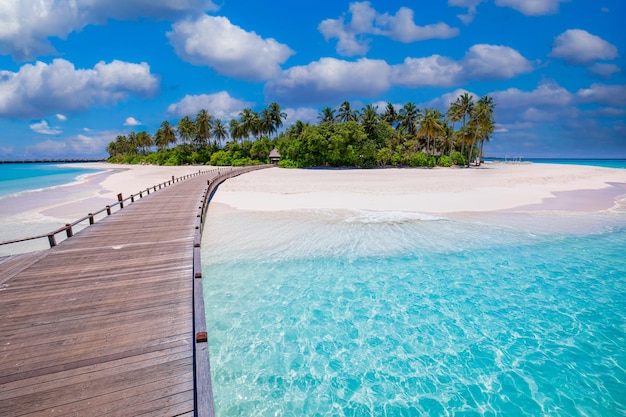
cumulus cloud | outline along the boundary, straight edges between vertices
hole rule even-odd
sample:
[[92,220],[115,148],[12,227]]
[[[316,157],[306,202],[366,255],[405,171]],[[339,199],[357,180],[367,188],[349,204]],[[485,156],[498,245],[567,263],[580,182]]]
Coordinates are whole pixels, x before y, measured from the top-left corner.
[[520,90],[516,88],[510,88],[506,90],[493,93],[492,95],[499,108],[508,109],[541,108],[553,107],[552,108],[571,106],[574,102],[575,96],[567,90],[554,82],[543,82],[535,90],[528,92]]
[[214,94],[187,95],[177,103],[171,104],[168,108],[168,113],[181,117],[186,116],[194,117],[200,110],[204,109],[213,116],[219,119],[228,120],[236,117],[244,108],[251,107],[253,103],[231,97],[228,92],[224,91]]
[[479,44],[471,47],[461,60],[455,61],[449,58],[436,55],[424,58],[406,58],[403,64],[394,66],[392,71],[393,83],[406,86],[450,86],[473,80],[488,80],[507,79],[532,71],[532,64],[517,51],[509,47],[495,45]]
[[344,56],[363,55],[369,50],[370,39],[366,35],[375,35],[384,36],[396,41],[407,43],[429,39],[446,39],[459,35],[459,30],[441,22],[424,26],[416,25],[414,21],[414,11],[406,7],[400,8],[394,16],[387,13],[382,14],[378,12],[367,2],[355,2],[350,4],[349,9],[350,21],[346,22],[343,16],[337,19],[326,19],[319,24],[318,29],[327,41],[331,39],[338,39],[337,52]]
[[355,62],[350,62],[328,57],[311,63],[305,66],[295,66],[285,71],[278,77],[268,82],[264,88],[267,95],[280,97],[288,102],[295,102],[302,97],[315,101],[326,101],[335,99],[339,96],[346,97],[356,95],[367,97],[374,97],[389,89],[390,85],[390,67],[384,60],[373,60],[362,58]]
[[468,9],[468,12],[465,14],[460,14],[456,16],[464,23],[467,24],[471,23],[474,19],[477,12],[476,10],[478,5],[486,1],[487,0],[448,0],[448,5],[450,6],[463,7]]
[[570,64],[581,65],[589,64],[596,60],[603,59],[612,59],[618,57],[618,52],[615,46],[599,37],[591,34],[585,30],[577,29],[570,29],[556,37],[553,46],[550,56],[561,58]]
[[54,116],[58,119],[56,120],[63,121],[67,121],[67,117],[65,115],[58,113]]
[[172,30],[166,34],[177,55],[183,60],[192,64],[211,67],[218,73],[239,79],[259,81],[269,79],[280,71],[280,66],[295,52],[286,45],[282,44],[271,38],[265,39],[254,32],[248,32],[233,24],[225,17],[216,17],[204,15],[196,20],[185,20],[174,24]]
[[533,16],[553,14],[558,13],[560,3],[566,3],[571,1],[569,0],[496,0],[496,5],[512,8],[528,16]]
[[287,117],[284,123],[285,126],[289,126],[299,121],[313,123],[317,122],[319,112],[317,109],[309,107],[301,107],[299,108],[286,108],[283,110]]
[[613,74],[617,73],[621,71],[620,67],[614,64],[601,63],[597,63],[588,68],[590,72],[599,76],[603,78],[612,78]]
[[511,47],[481,44],[472,46],[463,58],[458,61],[438,55],[421,58],[406,58],[402,64],[390,65],[386,61],[363,58],[353,62],[332,58],[323,58],[304,66],[292,67],[266,84],[265,91],[269,96],[277,97],[288,102],[297,102],[303,97],[320,102],[344,99],[351,96],[368,97],[375,97],[385,92],[394,85],[409,87],[420,87],[424,86],[447,87],[461,84],[465,82],[479,80],[498,80],[511,78],[533,70],[532,64]]
[[127,117],[124,123],[125,126],[135,126],[142,125],[142,123],[133,117]]
[[132,94],[147,97],[153,95],[158,90],[158,79],[150,73],[150,69],[147,63],[135,64],[115,60],[110,63],[100,62],[91,69],[76,69],[72,63],[63,59],[56,59],[50,64],[39,62],[22,66],[18,72],[0,71],[0,116],[12,118],[32,118],[41,117],[56,111],[78,111],[85,110],[94,105],[115,103],[125,99]]
[[589,88],[581,89],[576,93],[577,96],[582,102],[587,103],[591,102],[594,103],[615,106],[626,106],[626,85],[592,84]]
[[33,123],[29,125],[30,129],[38,133],[48,135],[57,135],[63,132],[58,128],[49,126],[48,122],[45,120],[41,120],[41,121]]
[[52,158],[56,157],[71,158],[96,158],[105,156],[105,149],[108,143],[114,140],[122,132],[112,131],[101,131],[86,135],[80,134],[54,140],[47,139],[25,148],[25,155],[34,158]]
[[126,0],[122,2],[106,0],[74,1],[62,0],[4,0],[0,6],[0,53],[10,55],[19,60],[28,60],[43,54],[52,54],[56,52],[48,39],[54,37],[64,39],[72,32],[79,31],[90,24],[104,24],[110,18],[122,20],[144,17],[159,18],[176,18],[187,15],[217,10],[217,6],[210,0]]

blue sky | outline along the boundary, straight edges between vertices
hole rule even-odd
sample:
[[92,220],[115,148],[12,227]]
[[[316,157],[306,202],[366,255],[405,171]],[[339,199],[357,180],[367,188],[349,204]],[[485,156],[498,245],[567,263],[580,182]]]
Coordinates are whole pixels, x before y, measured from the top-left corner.
[[407,102],[443,110],[461,93],[493,96],[496,106],[496,131],[486,149],[486,155],[536,157],[601,157],[626,158],[626,32],[623,28],[626,4],[623,0],[458,0],[349,2],[321,0],[316,2],[237,0],[3,0],[0,4],[0,159],[106,156],[105,146],[119,134],[143,130],[154,133],[164,119],[174,123],[184,115],[194,116],[202,108],[226,122],[247,106],[259,111],[275,100],[288,115],[286,126],[299,120],[316,122],[319,110],[326,106],[337,107],[347,99],[356,109],[373,102],[382,110],[388,101],[400,107]]

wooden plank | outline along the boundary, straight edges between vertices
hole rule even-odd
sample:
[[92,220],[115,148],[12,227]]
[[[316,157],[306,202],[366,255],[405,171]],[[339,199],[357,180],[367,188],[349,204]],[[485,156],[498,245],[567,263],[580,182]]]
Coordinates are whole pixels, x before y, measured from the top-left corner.
[[206,331],[200,278],[193,278],[200,270],[201,215],[208,196],[222,180],[248,169],[222,169],[203,175],[194,175],[165,187],[152,188],[150,193],[105,217],[49,250],[34,254],[0,259],[0,415],[95,415],[214,416],[208,345],[204,340],[196,344],[195,329]]

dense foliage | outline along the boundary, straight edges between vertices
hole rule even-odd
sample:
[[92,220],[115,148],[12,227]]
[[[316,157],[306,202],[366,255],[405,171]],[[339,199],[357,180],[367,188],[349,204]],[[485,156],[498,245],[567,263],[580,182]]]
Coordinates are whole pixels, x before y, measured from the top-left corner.
[[381,113],[376,106],[368,105],[360,110],[353,109],[347,100],[337,109],[326,107],[319,113],[317,125],[298,121],[270,140],[280,129],[286,116],[277,103],[273,103],[259,113],[247,108],[241,112],[238,119],[233,119],[226,125],[202,109],[193,120],[188,116],[181,118],[175,127],[165,120],[153,136],[144,131],[120,136],[107,147],[110,162],[127,163],[146,163],[163,165],[205,164],[235,166],[268,163],[270,151],[276,147],[282,156],[279,166],[300,168],[318,166],[349,167],[419,166],[424,167],[462,165],[482,156],[483,145],[494,131],[493,111],[494,105],[492,98],[485,96],[476,101],[467,93],[463,93],[449,108],[445,114],[433,108],[419,109],[412,103],[408,103],[398,110],[389,102]]

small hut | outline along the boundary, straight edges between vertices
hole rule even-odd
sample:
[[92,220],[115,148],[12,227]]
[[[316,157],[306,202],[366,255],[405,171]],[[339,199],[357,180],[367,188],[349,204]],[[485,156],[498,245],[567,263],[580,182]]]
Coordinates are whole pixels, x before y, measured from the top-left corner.
[[271,164],[277,165],[281,158],[281,156],[277,149],[275,148],[271,150],[269,154],[269,160]]

